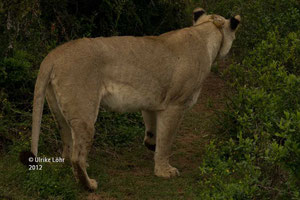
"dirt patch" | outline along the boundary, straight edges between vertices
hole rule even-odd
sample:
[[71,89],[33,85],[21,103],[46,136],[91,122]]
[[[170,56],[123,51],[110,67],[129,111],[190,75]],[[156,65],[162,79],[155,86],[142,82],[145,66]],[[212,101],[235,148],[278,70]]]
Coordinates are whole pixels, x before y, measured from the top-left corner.
[[105,196],[107,195],[102,195],[94,193],[90,193],[87,198],[87,200],[116,200],[116,198]]

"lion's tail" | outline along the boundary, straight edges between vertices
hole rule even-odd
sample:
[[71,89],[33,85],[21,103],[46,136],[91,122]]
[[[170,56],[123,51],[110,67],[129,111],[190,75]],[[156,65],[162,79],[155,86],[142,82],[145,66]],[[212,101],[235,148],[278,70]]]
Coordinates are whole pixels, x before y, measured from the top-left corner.
[[35,86],[34,93],[33,107],[32,120],[32,135],[31,148],[31,152],[36,156],[37,156],[38,150],[38,144],[40,132],[41,122],[43,111],[45,97],[47,85],[48,85],[53,67],[53,65],[51,61],[50,63],[46,56],[40,67],[40,69]]

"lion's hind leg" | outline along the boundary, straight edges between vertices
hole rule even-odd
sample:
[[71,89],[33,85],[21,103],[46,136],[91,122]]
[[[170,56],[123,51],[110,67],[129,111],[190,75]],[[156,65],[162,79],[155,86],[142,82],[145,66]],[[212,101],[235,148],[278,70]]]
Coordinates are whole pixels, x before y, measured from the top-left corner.
[[72,121],[71,119],[71,124],[72,134],[74,139],[73,144],[73,148],[71,161],[72,161],[73,172],[76,177],[83,185],[89,189],[94,190],[98,189],[97,188],[97,184],[96,180],[92,179],[90,179],[88,175],[86,170],[87,164],[87,157],[89,152],[92,145],[93,138],[94,134],[94,123],[91,123],[87,121],[80,119],[73,119]]
[[78,74],[66,77],[61,76],[58,74],[53,80],[54,90],[58,99],[59,105],[71,130],[72,143],[71,162],[74,175],[77,180],[85,187],[91,190],[97,190],[97,181],[89,178],[86,168],[88,167],[87,161],[87,157],[92,145],[95,130],[94,125],[96,121],[99,109],[101,98],[103,96],[100,89],[101,85],[95,85],[94,79],[90,80],[84,78]]
[[72,138],[71,129],[64,116],[60,108],[59,107],[53,88],[51,84],[49,84],[46,91],[46,98],[51,111],[51,112],[56,120],[59,131],[60,132],[63,143],[63,146],[62,157],[66,159],[70,159],[71,158],[72,148]]
[[155,151],[156,145],[156,113],[153,111],[144,111],[143,109],[142,114],[145,125],[145,131],[144,144],[149,150],[154,151]]

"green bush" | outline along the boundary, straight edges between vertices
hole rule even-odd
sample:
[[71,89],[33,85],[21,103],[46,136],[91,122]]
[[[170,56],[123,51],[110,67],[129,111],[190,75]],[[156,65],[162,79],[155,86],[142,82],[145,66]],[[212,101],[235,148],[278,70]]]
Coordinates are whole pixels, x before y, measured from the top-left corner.
[[23,131],[27,131],[30,125],[31,118],[29,113],[27,113],[31,111],[31,101],[33,93],[33,87],[36,73],[32,69],[32,61],[33,57],[25,51],[17,51],[13,53],[12,57],[6,57],[0,60],[0,124],[0,141],[3,141],[4,148],[5,144],[12,144],[14,140],[18,140]]
[[27,100],[32,99],[34,80],[35,80],[36,72],[32,70],[32,64],[33,56],[24,51],[17,51],[13,53],[12,57],[5,57],[0,63],[0,86],[3,90],[8,96],[10,102],[18,102],[22,103],[19,108],[22,108],[24,111],[24,107],[31,102]]
[[299,169],[300,163],[300,109],[297,109],[297,111],[292,113],[288,112],[284,112],[284,118],[283,116],[277,124],[278,128],[279,126],[279,131],[274,134],[279,137],[281,143],[285,149],[285,153],[281,160],[282,162],[285,166],[292,174],[292,175],[296,177],[294,178],[296,182],[300,183],[300,173]]
[[[298,75],[300,74],[300,42],[299,33],[289,33],[285,38],[281,38],[277,29],[276,31],[268,33],[266,40],[264,40],[253,50],[249,52],[248,56],[244,58],[240,64],[235,64],[230,66],[229,76],[225,77],[231,82],[233,87],[251,86],[256,87],[263,87],[271,90],[274,85],[266,85],[273,82],[276,80],[270,80],[270,78],[277,79],[278,84],[280,84],[286,76],[287,73],[292,73]],[[256,78],[260,75],[259,79]]]
[[290,33],[282,39],[276,31],[268,33],[267,39],[259,43],[240,64],[232,64],[225,74],[232,86],[236,90],[236,94],[230,97],[226,107],[219,115],[219,139],[209,145],[203,162],[200,168],[199,196],[205,199],[299,199],[300,179],[299,174],[300,152],[300,77],[294,74],[299,74],[299,33]]

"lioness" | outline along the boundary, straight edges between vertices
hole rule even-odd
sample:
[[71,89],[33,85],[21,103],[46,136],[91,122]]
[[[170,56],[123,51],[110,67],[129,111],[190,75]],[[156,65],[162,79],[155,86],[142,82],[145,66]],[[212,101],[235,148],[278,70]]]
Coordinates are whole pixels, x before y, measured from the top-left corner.
[[146,126],[144,143],[147,147],[155,152],[154,159],[155,163],[154,174],[160,177],[170,177],[179,175],[178,170],[169,164],[169,158],[171,154],[171,145],[175,134],[185,110],[195,104],[200,93],[203,82],[209,73],[212,63],[218,58],[222,58],[228,53],[235,38],[235,33],[241,19],[239,15],[228,20],[218,15],[206,15],[203,9],[198,8],[193,11],[194,21],[194,26],[170,32],[157,36],[134,37],[130,36],[114,37],[83,38],[63,44],[49,53],[41,64],[35,87],[33,109],[32,140],[31,152],[37,157],[41,121],[45,96],[52,112],[56,119],[60,130],[63,142],[63,151],[62,156],[71,160],[74,174],[84,186],[92,190],[97,189],[97,182],[89,177],[86,170],[87,165],[86,161],[88,153],[91,147],[94,134],[94,126],[98,113],[100,104],[116,111],[141,111]]

